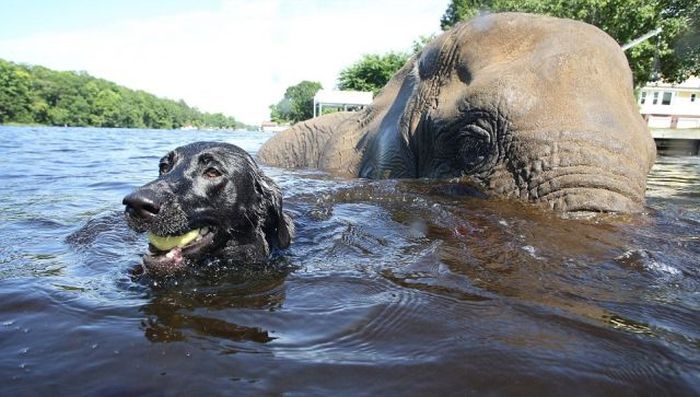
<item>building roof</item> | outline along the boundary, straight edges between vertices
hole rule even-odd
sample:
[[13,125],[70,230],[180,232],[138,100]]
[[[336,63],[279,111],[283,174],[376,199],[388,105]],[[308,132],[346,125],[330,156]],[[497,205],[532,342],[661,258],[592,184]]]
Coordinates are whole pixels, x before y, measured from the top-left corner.
[[314,97],[314,103],[322,103],[325,105],[368,105],[372,102],[373,98],[372,92],[354,91],[319,90]]
[[656,82],[652,83],[647,83],[643,88],[649,89],[660,88],[683,89],[700,90],[700,77],[690,77],[689,79],[681,83],[669,83],[661,81]]

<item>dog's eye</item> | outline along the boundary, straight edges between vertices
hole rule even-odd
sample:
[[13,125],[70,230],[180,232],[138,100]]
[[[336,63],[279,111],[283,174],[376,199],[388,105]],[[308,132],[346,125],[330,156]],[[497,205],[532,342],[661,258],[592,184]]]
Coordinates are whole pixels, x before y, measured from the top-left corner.
[[166,173],[168,172],[170,168],[168,164],[166,163],[162,163],[160,164],[159,165],[159,172],[161,175]]
[[213,168],[207,168],[204,173],[204,176],[208,178],[216,178],[221,176],[222,175],[217,169]]

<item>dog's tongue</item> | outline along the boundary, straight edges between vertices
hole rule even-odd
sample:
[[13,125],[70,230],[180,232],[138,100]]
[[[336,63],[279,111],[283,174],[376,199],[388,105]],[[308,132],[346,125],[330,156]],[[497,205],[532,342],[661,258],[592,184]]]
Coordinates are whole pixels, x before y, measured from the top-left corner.
[[155,256],[151,254],[144,256],[144,263],[149,272],[168,274],[183,267],[184,265],[184,259],[182,255],[182,249],[179,247],[175,247],[170,250],[164,255]]
[[168,251],[164,256],[165,258],[174,261],[178,261],[182,259],[182,250],[180,247],[176,247]]

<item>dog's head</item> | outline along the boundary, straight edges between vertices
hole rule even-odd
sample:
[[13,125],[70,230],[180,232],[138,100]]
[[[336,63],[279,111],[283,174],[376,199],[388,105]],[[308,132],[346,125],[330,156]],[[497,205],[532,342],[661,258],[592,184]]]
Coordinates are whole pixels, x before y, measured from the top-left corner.
[[197,142],[174,149],[161,159],[159,165],[159,177],[126,196],[123,201],[127,222],[131,228],[139,232],[149,232],[149,251],[144,257],[144,269],[151,274],[172,274],[200,261],[220,257],[229,260],[251,263],[264,262],[273,249],[289,247],[293,231],[293,225],[289,217],[282,212],[283,202],[281,194],[274,182],[264,175],[249,154],[235,145],[211,142]]

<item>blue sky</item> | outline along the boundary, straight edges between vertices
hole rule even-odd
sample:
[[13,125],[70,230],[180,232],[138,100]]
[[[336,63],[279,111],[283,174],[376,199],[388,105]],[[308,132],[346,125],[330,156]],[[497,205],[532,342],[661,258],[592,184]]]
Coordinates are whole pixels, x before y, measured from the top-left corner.
[[0,0],[0,58],[16,62],[38,64],[61,70],[84,70],[91,74],[137,89],[142,89],[164,97],[180,99],[205,111],[222,112],[254,125],[269,117],[268,106],[281,98],[286,88],[303,80],[320,81],[325,88],[333,88],[340,70],[356,61],[364,54],[409,49],[413,40],[422,35],[439,33],[439,19],[447,7],[448,0],[407,1],[393,0],[124,0],[58,0],[50,1],[28,0]]
[[58,32],[98,27],[124,20],[135,20],[198,10],[215,10],[220,1],[212,0],[129,0],[111,1],[89,0],[0,0],[1,17],[0,22],[0,39],[24,37],[43,33]]

